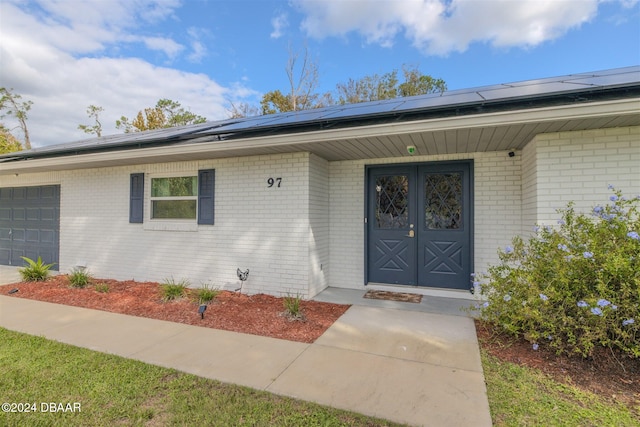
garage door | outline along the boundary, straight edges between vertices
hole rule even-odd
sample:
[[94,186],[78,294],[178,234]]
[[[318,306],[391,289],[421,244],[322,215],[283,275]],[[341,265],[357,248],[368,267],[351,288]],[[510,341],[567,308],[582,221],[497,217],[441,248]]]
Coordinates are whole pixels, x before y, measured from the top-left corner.
[[23,256],[34,260],[41,256],[45,263],[57,263],[52,268],[57,270],[59,259],[59,229],[60,185],[0,188],[0,265],[10,265],[21,266],[25,264],[21,257]]

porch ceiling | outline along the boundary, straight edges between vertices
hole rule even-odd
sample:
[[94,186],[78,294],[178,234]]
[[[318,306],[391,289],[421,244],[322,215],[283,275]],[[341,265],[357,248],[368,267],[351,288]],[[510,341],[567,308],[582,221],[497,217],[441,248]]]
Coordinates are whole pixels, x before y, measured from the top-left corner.
[[416,155],[440,155],[445,154],[517,150],[521,149],[537,135],[543,133],[573,131],[640,125],[640,113],[624,116],[589,119],[567,119],[536,123],[524,123],[504,125],[415,132],[400,134],[362,137],[316,143],[306,149],[328,160],[348,160],[408,156],[406,147],[412,145],[416,147]]
[[486,114],[470,115],[418,121],[393,123],[277,135],[221,140],[214,136],[204,136],[170,145],[90,153],[69,154],[61,157],[36,158],[0,163],[0,175],[49,171],[221,158],[295,152],[310,152],[330,161],[399,157],[409,156],[406,147],[411,144],[416,147],[416,155],[429,155],[516,150],[523,148],[532,138],[541,133],[574,131],[629,126],[640,126],[640,98],[605,102]]

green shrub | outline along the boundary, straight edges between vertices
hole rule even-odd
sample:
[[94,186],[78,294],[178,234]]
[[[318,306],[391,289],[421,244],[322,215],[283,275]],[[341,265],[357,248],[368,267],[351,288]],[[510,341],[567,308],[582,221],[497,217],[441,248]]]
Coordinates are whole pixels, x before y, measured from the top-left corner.
[[78,268],[73,270],[69,276],[68,276],[71,287],[78,288],[83,288],[90,284],[91,278],[89,274],[84,268]]
[[207,284],[203,284],[202,287],[196,290],[195,293],[198,304],[205,304],[209,303],[216,298],[220,291],[218,289],[212,288]]
[[105,293],[109,292],[110,289],[108,284],[106,283],[99,283],[95,285],[95,289],[96,291],[101,293]]
[[161,290],[162,298],[165,302],[178,299],[184,297],[189,286],[190,285],[188,281],[184,279],[176,283],[173,278],[169,279],[165,279],[164,283],[161,284]]
[[295,297],[288,294],[287,296],[283,298],[283,303],[285,310],[284,314],[289,318],[295,320],[304,320],[304,315],[301,308],[301,297],[297,293]]
[[500,263],[489,268],[488,273],[477,276],[475,284],[487,300],[479,309],[484,319],[501,326],[509,333],[525,337],[536,349],[545,344],[559,353],[577,353],[585,357],[592,355],[595,345],[617,349],[634,358],[640,357],[640,235],[639,196],[631,200],[624,198],[620,192],[609,186],[614,191],[607,205],[594,207],[590,214],[576,213],[572,203],[557,212],[562,215],[557,227],[535,227],[536,234],[527,241],[519,237],[514,238],[511,245],[499,252]]
[[56,264],[54,263],[48,264],[44,264],[40,256],[36,261],[26,257],[21,257],[28,265],[20,269],[19,270],[21,276],[24,281],[42,281],[46,280],[49,274],[49,270]]

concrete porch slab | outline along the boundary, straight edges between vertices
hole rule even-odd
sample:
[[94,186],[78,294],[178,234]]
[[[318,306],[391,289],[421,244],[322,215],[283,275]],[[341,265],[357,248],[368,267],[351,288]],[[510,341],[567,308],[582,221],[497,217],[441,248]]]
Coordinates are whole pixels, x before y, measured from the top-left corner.
[[367,353],[472,371],[482,372],[477,339],[473,320],[465,317],[358,306],[353,306],[342,316],[317,340],[316,344],[357,351]]
[[[471,313],[465,310],[473,306],[477,300],[466,298],[459,298],[460,292],[446,294],[447,296],[423,295],[421,303],[413,303],[385,300],[369,299],[363,297],[367,290],[351,289],[328,287],[315,296],[313,300],[326,302],[347,304],[372,307],[396,309],[400,310],[435,313],[466,317],[470,317]],[[416,293],[411,289],[407,289],[397,287],[384,289],[395,292],[399,292]]]

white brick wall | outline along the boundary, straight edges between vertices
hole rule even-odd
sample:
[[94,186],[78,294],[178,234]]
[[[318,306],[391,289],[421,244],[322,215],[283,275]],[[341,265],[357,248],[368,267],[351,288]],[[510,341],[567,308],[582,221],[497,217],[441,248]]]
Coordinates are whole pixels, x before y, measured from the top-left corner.
[[522,234],[525,235],[531,234],[533,227],[537,220],[537,203],[536,199],[537,191],[537,153],[535,149],[535,144],[529,143],[523,149],[521,153],[522,175]]
[[329,162],[315,155],[310,155],[309,172],[309,267],[309,287],[311,295],[315,295],[329,285],[329,273],[330,269],[329,260]]
[[597,204],[605,204],[612,193],[607,187],[610,183],[629,197],[634,197],[640,194],[640,127],[625,127],[575,132],[563,132],[542,134],[533,139],[524,149],[528,159],[535,163],[535,172],[527,175],[524,181],[528,189],[526,203],[523,207],[524,230],[530,230],[535,223],[554,225],[559,217],[555,209],[564,208],[569,201],[574,201],[576,209],[580,211],[587,211]]
[[330,162],[329,167],[330,193],[329,197],[330,217],[329,249],[330,259],[330,286],[350,288],[361,288],[364,281],[364,179],[365,172],[364,162],[360,161],[343,161],[339,162]]
[[[194,287],[206,283],[232,290],[239,286],[235,268],[250,269],[250,276],[243,289],[250,293],[264,292],[276,295],[288,292],[308,297],[310,280],[309,243],[309,154],[298,153],[193,162],[181,162],[125,167],[89,169],[46,174],[32,174],[17,176],[0,176],[0,186],[16,186],[61,183],[60,271],[67,272],[79,263],[86,264],[93,275],[99,277],[161,281],[166,278],[188,279]],[[165,174],[197,175],[198,169],[216,169],[215,196],[215,225],[191,225],[192,231],[161,231],[149,226],[150,177]],[[130,173],[145,172],[145,224],[128,224]],[[326,256],[326,232],[324,237],[319,234],[314,263],[321,263]],[[267,187],[268,177],[282,178],[281,186]],[[322,200],[321,191],[316,190],[314,204]],[[321,275],[317,273],[315,279],[322,287]],[[316,161],[317,167],[321,174],[323,162]],[[321,233],[322,223],[316,220]]]
[[522,200],[521,187],[521,153],[517,151],[515,157],[509,157],[507,152],[490,152],[475,154],[475,191],[474,195],[475,213],[475,232],[474,242],[475,272],[485,272],[489,265],[498,261],[497,250],[506,246],[514,236],[520,234],[522,229],[522,219],[521,206]]

